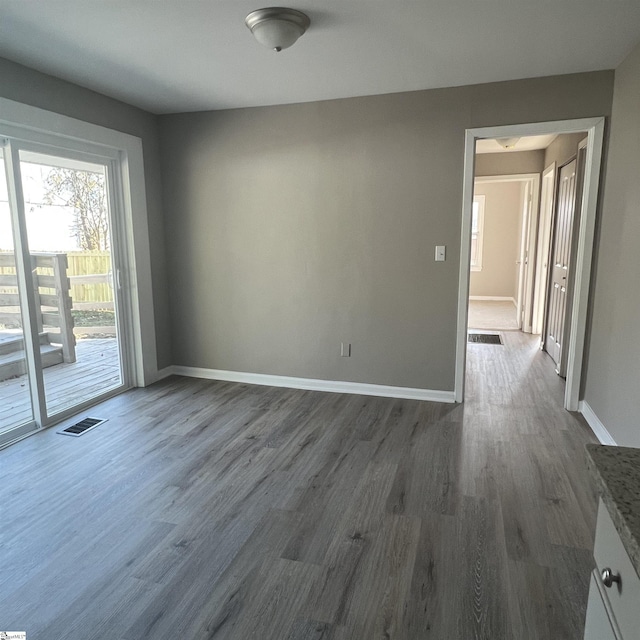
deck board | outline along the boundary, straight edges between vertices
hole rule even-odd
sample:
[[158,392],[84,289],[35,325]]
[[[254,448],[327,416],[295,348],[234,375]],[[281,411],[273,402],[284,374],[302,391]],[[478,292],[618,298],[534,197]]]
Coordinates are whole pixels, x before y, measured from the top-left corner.
[[[48,400],[48,410],[50,415],[56,413],[73,404],[78,404],[95,396],[102,391],[115,387],[120,383],[118,342],[114,339],[94,339],[78,340],[76,351],[77,359],[75,363],[63,363],[44,369],[45,388]],[[28,379],[25,375],[0,382],[0,431],[27,422],[32,418]]]

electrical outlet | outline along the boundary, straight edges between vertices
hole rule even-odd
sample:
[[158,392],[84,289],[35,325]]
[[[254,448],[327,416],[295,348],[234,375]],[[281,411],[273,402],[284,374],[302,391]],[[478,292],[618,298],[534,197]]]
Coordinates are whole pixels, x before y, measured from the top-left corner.
[[341,357],[351,357],[351,344],[342,342],[341,345]]

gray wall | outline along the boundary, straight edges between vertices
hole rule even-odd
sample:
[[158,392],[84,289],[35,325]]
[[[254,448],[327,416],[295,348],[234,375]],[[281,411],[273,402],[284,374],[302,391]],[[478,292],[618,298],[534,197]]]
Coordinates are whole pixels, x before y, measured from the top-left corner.
[[586,137],[586,133],[575,133],[573,134],[567,134],[559,135],[549,146],[545,151],[544,156],[544,168],[546,168],[555,161],[558,169],[570,160],[577,155],[578,143]]
[[516,298],[518,268],[516,264],[519,250],[523,204],[523,182],[499,182],[497,183],[476,183],[474,191],[474,195],[485,195],[483,258],[482,271],[471,271],[470,276],[470,296],[488,296]]
[[170,336],[169,330],[164,238],[161,197],[158,134],[158,124],[156,116],[131,106],[78,86],[0,58],[0,97],[30,105],[137,136],[142,139],[144,156],[153,284],[154,310],[156,329],[158,368],[162,368],[171,364]]
[[640,182],[638,168],[640,153],[640,47],[639,45],[616,71],[611,133],[605,182],[599,246],[596,268],[596,280],[585,398],[618,444],[640,447],[640,341],[637,336],[640,325],[640,297],[638,286],[640,279],[640,264],[638,243],[640,239]]
[[475,172],[476,176],[487,176],[508,175],[532,173],[542,173],[544,166],[544,150],[531,150],[533,151],[510,152],[498,153],[476,154],[475,167]]
[[[611,107],[613,72],[600,72],[457,88],[274,107],[161,116],[161,148],[172,320],[174,364],[261,373],[450,390],[454,384],[457,290],[464,139],[465,128],[608,115]],[[433,262],[434,245],[447,244],[447,262]],[[353,342],[352,358],[339,358],[339,342]]]

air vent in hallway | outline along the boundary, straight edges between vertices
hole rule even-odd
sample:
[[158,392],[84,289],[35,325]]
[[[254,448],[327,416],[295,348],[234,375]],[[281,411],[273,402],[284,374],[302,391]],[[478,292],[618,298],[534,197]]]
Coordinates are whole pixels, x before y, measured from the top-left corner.
[[491,334],[469,333],[468,336],[468,343],[475,343],[486,344],[503,345],[502,340],[500,335],[496,334]]
[[61,434],[77,437],[81,435],[107,421],[106,419],[100,419],[88,417],[62,430],[57,432]]

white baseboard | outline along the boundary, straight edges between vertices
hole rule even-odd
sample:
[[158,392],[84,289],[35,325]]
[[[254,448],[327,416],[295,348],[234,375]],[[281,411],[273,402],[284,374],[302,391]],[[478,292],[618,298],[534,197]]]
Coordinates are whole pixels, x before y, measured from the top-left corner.
[[455,403],[455,395],[453,391],[445,391],[351,382],[343,381],[334,381],[231,371],[175,365],[169,368],[171,374],[200,378],[288,388],[372,396],[409,399],[448,403]]
[[579,412],[582,414],[592,430],[594,434],[603,445],[611,445],[616,446],[616,442],[587,402],[583,400],[579,402]]
[[468,300],[483,301],[498,301],[511,302],[517,306],[515,298],[506,296],[505,297],[501,296],[478,296],[470,295]]
[[173,367],[169,366],[162,369],[158,370],[156,380],[155,379],[156,382],[164,379],[174,374]]

